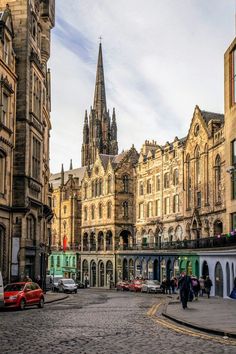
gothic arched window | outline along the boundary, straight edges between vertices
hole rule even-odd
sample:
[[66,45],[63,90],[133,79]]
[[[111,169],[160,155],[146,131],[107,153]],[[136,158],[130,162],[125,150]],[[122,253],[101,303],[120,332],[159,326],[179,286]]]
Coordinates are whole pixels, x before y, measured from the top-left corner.
[[96,206],[92,205],[91,210],[91,219],[93,220],[95,217],[95,207]]
[[104,194],[102,192],[102,186],[103,188],[102,184],[102,180],[100,177],[99,184],[99,195],[100,195]]
[[196,187],[198,187],[200,180],[200,153],[198,145],[195,150],[195,179]]
[[31,215],[30,214],[27,218],[27,239],[31,240],[35,240],[36,238],[36,227],[35,218]]
[[99,218],[101,219],[103,215],[102,216],[103,212],[102,204],[100,202],[99,207]]
[[109,175],[107,181],[107,192],[108,194],[111,193],[112,178],[111,175]]
[[169,173],[165,173],[164,178],[164,188],[169,188]]
[[179,182],[179,176],[178,169],[175,169],[173,175],[173,182],[174,186],[177,186]]
[[124,175],[123,178],[123,189],[124,193],[128,193],[129,191],[129,179],[128,175]]
[[215,199],[218,204],[221,200],[221,159],[219,155],[218,154],[215,160]]

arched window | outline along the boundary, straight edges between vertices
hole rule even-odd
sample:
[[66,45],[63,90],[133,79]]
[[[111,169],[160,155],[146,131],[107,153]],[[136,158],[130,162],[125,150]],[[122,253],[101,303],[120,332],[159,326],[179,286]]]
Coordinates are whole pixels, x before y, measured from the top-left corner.
[[186,199],[187,199],[186,201],[187,209],[191,208],[191,179],[190,162],[190,157],[191,156],[187,155],[186,160],[186,178],[187,192]]
[[99,182],[99,195],[102,195],[103,194],[102,187],[103,187],[102,183],[102,179],[100,179]]
[[4,228],[0,226],[0,269],[4,272],[6,269],[6,235],[5,230]]
[[174,186],[177,186],[179,182],[179,176],[178,169],[175,169],[173,175],[173,182]]
[[165,173],[164,178],[164,188],[169,188],[169,173]]
[[107,192],[108,194],[111,193],[112,178],[109,174],[107,181]]
[[96,206],[92,205],[91,210],[91,219],[93,220],[95,217],[95,207]]
[[99,194],[99,181],[100,180],[96,179],[95,184],[95,196],[98,196]]
[[139,195],[143,195],[144,194],[144,190],[143,181],[141,181],[139,185]]
[[215,197],[216,203],[220,203],[221,201],[221,159],[219,155],[217,155],[215,162]]
[[123,216],[124,218],[128,218],[128,202],[126,201],[124,202],[123,203]]
[[88,217],[87,207],[85,207],[84,210],[84,220],[87,221]]
[[195,150],[195,182],[197,188],[200,182],[200,153],[198,145]]
[[99,207],[99,218],[101,219],[103,215],[102,216],[103,212],[102,204],[100,202]]
[[92,197],[95,197],[95,183],[93,180],[91,185],[92,189],[91,187],[92,191],[91,189],[92,194]]
[[152,202],[150,202],[152,201],[148,202],[147,207],[147,217],[152,217]]
[[35,240],[36,238],[36,226],[34,217],[31,215],[30,214],[27,218],[27,239],[31,240]]
[[161,184],[160,175],[157,175],[156,178],[156,191],[160,191],[161,187]]
[[4,194],[5,192],[5,183],[6,167],[6,157],[3,153],[3,152],[0,151],[0,194]]
[[156,216],[160,217],[161,215],[161,202],[159,198],[157,201],[156,199]]
[[87,199],[87,191],[88,187],[87,183],[85,183],[84,188],[84,199]]
[[147,182],[147,194],[151,194],[152,190],[152,188],[151,179],[148,179]]
[[123,189],[124,193],[128,193],[129,191],[129,179],[128,175],[124,175],[123,178]]
[[107,205],[107,218],[111,218],[112,209],[111,211],[112,208],[112,206],[111,202],[108,202]]
[[175,213],[179,212],[179,195],[175,194],[177,195],[174,195],[173,200],[173,212]]

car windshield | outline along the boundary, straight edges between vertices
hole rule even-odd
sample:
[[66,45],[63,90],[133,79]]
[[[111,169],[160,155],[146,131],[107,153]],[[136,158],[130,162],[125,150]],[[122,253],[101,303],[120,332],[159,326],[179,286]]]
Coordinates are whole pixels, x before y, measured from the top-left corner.
[[54,277],[54,280],[53,278],[54,283],[56,283],[61,279],[63,278],[59,277]]
[[23,290],[25,285],[23,284],[9,284],[5,286],[4,291],[7,292],[17,291],[21,291]]
[[63,280],[63,283],[66,284],[74,284],[74,280],[72,279],[66,279],[68,280]]

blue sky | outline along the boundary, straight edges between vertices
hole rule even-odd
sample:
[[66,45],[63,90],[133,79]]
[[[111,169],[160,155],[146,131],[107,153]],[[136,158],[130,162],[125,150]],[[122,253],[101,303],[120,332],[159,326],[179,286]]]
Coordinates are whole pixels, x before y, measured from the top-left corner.
[[51,160],[51,169],[53,173],[59,171],[62,163],[68,170],[70,158],[73,158],[73,167],[80,167],[80,161],[84,113],[93,103],[93,99],[99,38],[102,35],[104,65],[108,108],[116,107],[117,117],[119,150],[128,149],[133,143],[139,151],[144,141],[153,139],[161,144],[174,139],[176,135],[181,138],[187,134],[196,103],[201,109],[223,113],[224,107],[224,85],[223,61],[224,53],[235,35],[235,0],[229,0],[73,0],[56,0],[56,26],[52,32],[52,43],[50,65],[52,76],[52,103]]

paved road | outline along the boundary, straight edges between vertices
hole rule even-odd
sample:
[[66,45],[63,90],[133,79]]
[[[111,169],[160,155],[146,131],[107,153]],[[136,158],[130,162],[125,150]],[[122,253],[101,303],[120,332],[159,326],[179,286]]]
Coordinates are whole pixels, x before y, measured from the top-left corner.
[[194,354],[211,354],[236,353],[236,347],[229,343],[222,344],[215,341],[215,337],[205,339],[201,338],[195,332],[186,332],[181,329],[176,331],[174,325],[166,326],[162,319],[154,314],[165,299],[162,295],[138,294],[89,289],[80,291],[75,295],[71,295],[68,299],[61,302],[45,305],[44,309],[31,308],[22,312],[14,311],[0,312],[0,354],[24,354],[39,353],[48,354],[56,353],[60,354],[81,353],[88,354],[93,353],[110,354],[135,353]]

